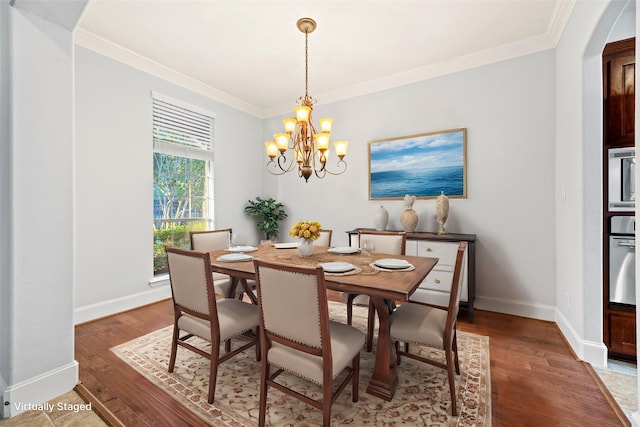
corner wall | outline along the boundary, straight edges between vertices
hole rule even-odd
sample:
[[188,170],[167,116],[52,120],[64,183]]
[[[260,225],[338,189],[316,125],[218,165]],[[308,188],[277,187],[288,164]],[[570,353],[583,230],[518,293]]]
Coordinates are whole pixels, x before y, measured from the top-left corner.
[[558,272],[556,283],[558,304],[556,321],[578,356],[582,359],[596,366],[606,365],[607,350],[603,343],[602,254],[602,202],[601,198],[602,152],[602,100],[601,53],[616,22],[627,2],[614,0],[610,2],[578,2],[556,49],[557,81],[556,175],[556,193],[559,200],[556,211],[558,230],[556,238]]
[[[78,366],[74,359],[73,329],[73,205],[74,201],[73,160],[73,42],[72,29],[42,18],[36,12],[62,11],[64,16],[72,21],[80,15],[86,3],[79,1],[51,10],[39,3],[16,1],[13,7],[6,7],[7,2],[2,2],[3,24],[9,23],[9,56],[4,41],[2,59],[9,57],[10,63],[2,66],[2,71],[10,70],[9,85],[10,111],[5,111],[7,104],[3,101],[2,125],[9,123],[10,130],[3,130],[3,136],[9,135],[8,141],[3,141],[3,152],[9,153],[7,171],[2,174],[2,187],[9,200],[2,210],[2,231],[9,222],[8,246],[9,250],[8,284],[2,287],[2,297],[9,301],[2,303],[2,376],[7,385],[3,389],[3,416],[12,416],[29,409],[29,405],[41,403],[71,390],[78,382]],[[5,77],[3,77],[3,94],[7,94]],[[3,40],[8,32],[2,30]]]

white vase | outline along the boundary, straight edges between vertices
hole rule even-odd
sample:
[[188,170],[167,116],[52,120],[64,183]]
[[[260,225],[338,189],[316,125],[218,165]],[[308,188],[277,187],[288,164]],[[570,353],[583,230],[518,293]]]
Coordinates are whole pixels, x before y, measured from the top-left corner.
[[405,209],[401,215],[400,222],[405,232],[411,232],[415,231],[419,219],[417,214],[412,208],[413,204],[417,197],[410,195],[406,195],[404,199]]
[[313,240],[309,239],[301,239],[300,244],[299,242],[298,249],[299,255],[304,257],[312,255],[314,250]]
[[387,210],[382,206],[375,210],[374,219],[374,223],[375,229],[381,231],[386,229],[388,222],[389,218],[389,214]]
[[436,202],[436,214],[438,222],[440,226],[438,233],[439,235],[443,235],[447,234],[444,225],[448,217],[449,209],[449,200],[442,190],[441,195],[437,197]]

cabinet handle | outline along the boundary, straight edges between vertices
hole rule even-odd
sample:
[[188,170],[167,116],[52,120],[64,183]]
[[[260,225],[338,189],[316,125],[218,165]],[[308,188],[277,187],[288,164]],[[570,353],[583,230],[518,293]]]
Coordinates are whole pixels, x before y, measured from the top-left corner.
[[429,247],[428,247],[424,250],[427,252],[432,252],[433,250]]
[[436,278],[434,281],[435,284],[440,284],[441,283],[439,279]]

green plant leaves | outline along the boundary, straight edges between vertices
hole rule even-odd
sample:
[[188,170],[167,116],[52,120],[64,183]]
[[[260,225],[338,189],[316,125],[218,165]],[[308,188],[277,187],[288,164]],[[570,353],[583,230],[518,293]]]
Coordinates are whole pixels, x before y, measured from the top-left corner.
[[244,208],[244,212],[249,215],[258,217],[260,220],[257,225],[259,230],[265,232],[267,239],[278,236],[279,227],[277,222],[284,220],[287,216],[283,204],[272,198],[264,199],[257,197],[253,200],[249,200],[248,205]]

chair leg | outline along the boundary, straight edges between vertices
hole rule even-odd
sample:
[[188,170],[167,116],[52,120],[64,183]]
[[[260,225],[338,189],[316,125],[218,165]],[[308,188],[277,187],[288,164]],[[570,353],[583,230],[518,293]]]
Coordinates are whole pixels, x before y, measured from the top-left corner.
[[261,344],[259,327],[256,327],[255,331],[256,339],[255,347],[256,355],[256,361],[260,361],[261,359]]
[[331,411],[332,403],[333,387],[333,383],[331,382],[328,384],[324,383],[323,388],[323,400],[322,404],[323,420],[323,427],[331,427]]
[[174,323],[174,328],[172,338],[172,343],[170,359],[169,363],[168,372],[170,373],[174,371],[175,364],[177,352],[177,342],[179,338],[179,330],[176,323],[175,325]]
[[259,400],[259,414],[258,427],[265,427],[266,410],[267,396],[267,379],[270,374],[270,367],[267,362],[267,358],[265,355],[265,359],[262,360],[261,367],[260,395]]
[[352,325],[352,321],[353,303],[354,300],[358,294],[354,294],[350,293],[352,294],[348,294],[347,303],[347,323],[348,325]]
[[396,355],[396,365],[399,366],[401,362],[401,356],[399,352],[399,343],[400,342],[396,341],[394,343]]
[[453,337],[452,348],[454,353],[454,357],[455,369],[456,374],[460,375],[460,370],[458,354],[457,343],[457,335],[455,330],[454,328],[454,333]]
[[456,394],[455,391],[455,378],[453,362],[453,352],[451,348],[445,348],[446,365],[450,390],[451,402],[452,416],[457,416]]
[[352,386],[352,402],[358,402],[359,398],[359,381],[360,359],[360,354],[358,353],[354,358],[352,364],[353,369]]
[[366,348],[367,352],[371,352],[373,343],[373,337],[375,322],[375,312],[376,314],[375,308],[371,300],[369,300],[368,314],[367,325]]
[[209,386],[208,403],[212,404],[214,400],[216,386],[217,380],[217,374],[219,362],[219,340],[216,346],[216,343],[212,343],[212,348],[210,362],[210,373]]

